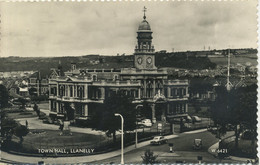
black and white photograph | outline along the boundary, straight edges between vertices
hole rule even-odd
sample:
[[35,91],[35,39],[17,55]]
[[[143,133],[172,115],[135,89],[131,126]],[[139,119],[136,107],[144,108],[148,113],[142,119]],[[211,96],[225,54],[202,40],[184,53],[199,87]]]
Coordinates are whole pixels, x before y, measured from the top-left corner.
[[257,0],[247,1],[98,1],[94,0],[80,1],[30,1],[0,1],[0,101],[1,123],[1,164],[174,164],[188,164],[223,163],[228,164],[245,163],[258,164],[257,147],[258,140],[257,135],[257,66],[258,62],[257,27]]

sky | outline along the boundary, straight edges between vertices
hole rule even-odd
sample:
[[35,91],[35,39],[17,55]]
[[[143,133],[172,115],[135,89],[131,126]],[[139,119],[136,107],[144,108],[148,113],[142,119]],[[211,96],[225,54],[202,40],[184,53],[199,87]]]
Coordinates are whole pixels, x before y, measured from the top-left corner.
[[4,2],[0,3],[1,25],[1,57],[15,56],[30,57],[71,56],[76,56],[92,54],[108,55],[127,54],[133,54],[137,40],[136,40],[138,25],[143,21],[143,7],[147,7],[146,19],[149,23],[153,32],[153,41],[156,51],[164,50],[171,51],[203,50],[204,47],[212,49],[241,48],[257,48],[257,19],[256,12],[257,0],[251,1],[232,1],[228,2],[224,1],[220,2],[197,1],[167,2],[154,1],[124,2]]

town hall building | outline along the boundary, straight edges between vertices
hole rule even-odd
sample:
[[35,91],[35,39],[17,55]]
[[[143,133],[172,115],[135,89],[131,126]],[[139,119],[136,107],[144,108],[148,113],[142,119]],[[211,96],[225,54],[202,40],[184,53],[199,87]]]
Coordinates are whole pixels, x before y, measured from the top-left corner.
[[146,19],[145,11],[144,14],[143,19],[139,26],[137,32],[137,44],[134,51],[134,63],[132,68],[110,69],[78,69],[75,63],[71,63],[71,69],[62,75],[56,74],[49,79],[49,103],[50,115],[58,118],[63,117],[65,113],[64,104],[67,103],[75,110],[75,119],[86,120],[90,118],[94,112],[97,104],[102,104],[106,98],[110,97],[114,93],[120,91],[134,99],[133,104],[143,104],[144,102],[151,106],[151,118],[152,122],[170,120],[173,118],[186,116],[188,109],[188,80],[169,80],[167,70],[163,69],[157,68],[155,64],[155,50],[152,41],[152,31],[150,25]]

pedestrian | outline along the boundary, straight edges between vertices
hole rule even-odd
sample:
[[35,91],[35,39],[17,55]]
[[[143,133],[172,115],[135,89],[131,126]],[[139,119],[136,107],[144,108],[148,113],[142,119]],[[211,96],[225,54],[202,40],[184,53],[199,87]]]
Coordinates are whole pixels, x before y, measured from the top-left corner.
[[174,152],[173,147],[173,143],[169,143],[169,152],[172,153]]
[[33,110],[36,111],[38,110],[38,107],[36,103],[34,103],[34,105]]
[[63,133],[64,124],[62,120],[60,123],[60,127],[59,128],[61,131],[60,135],[64,134]]
[[26,119],[26,126],[28,129],[28,121]]
[[64,123],[62,121],[61,127],[61,131],[63,131],[64,125]]

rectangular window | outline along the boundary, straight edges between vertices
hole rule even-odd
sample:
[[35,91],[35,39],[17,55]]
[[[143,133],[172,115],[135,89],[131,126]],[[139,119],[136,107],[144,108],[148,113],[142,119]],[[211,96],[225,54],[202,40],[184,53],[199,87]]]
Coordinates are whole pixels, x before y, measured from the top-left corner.
[[101,89],[98,89],[98,98],[101,98]]
[[168,95],[167,90],[167,88],[164,88],[164,94],[167,98]]
[[73,87],[71,86],[69,86],[70,92],[70,97],[73,97]]

